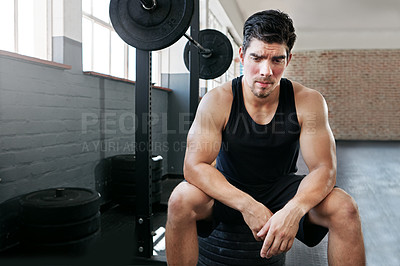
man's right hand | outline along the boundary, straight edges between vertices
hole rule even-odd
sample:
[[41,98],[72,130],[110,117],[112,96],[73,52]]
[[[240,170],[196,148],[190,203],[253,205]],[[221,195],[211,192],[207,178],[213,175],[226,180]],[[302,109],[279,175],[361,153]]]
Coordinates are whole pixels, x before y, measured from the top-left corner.
[[272,216],[274,214],[265,206],[262,203],[255,201],[242,211],[242,213],[244,220],[251,230],[255,239],[258,241],[264,240],[256,235]]

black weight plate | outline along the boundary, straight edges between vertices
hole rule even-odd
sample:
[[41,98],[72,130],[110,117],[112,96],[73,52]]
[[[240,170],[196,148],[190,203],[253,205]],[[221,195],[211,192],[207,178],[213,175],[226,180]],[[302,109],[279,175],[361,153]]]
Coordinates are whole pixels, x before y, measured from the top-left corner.
[[[231,251],[228,249],[221,248],[219,251],[217,247],[213,250],[208,250],[204,244],[199,244],[199,260],[203,260],[203,262],[205,257],[212,262],[216,262],[216,264],[212,263],[208,265],[215,265],[219,263],[223,265],[250,265],[254,266],[261,265],[284,265],[285,259],[285,253],[282,253],[269,259],[261,258],[259,255],[259,251],[253,254],[252,253],[253,257],[249,258],[250,257],[242,257],[239,255],[237,250]],[[242,255],[246,255],[245,250],[240,253]]]
[[225,248],[229,248],[233,250],[244,250],[242,249],[251,250],[261,250],[261,249],[263,242],[253,241],[245,242],[247,241],[237,241],[237,239],[231,240],[224,239],[222,238],[218,238],[212,235],[211,235],[207,237],[207,242],[209,242],[217,246]]
[[130,171],[116,170],[112,172],[112,182],[122,183],[135,184],[136,182],[136,178],[135,173],[134,171]]
[[219,263],[213,260],[210,260],[208,257],[202,256],[201,249],[199,249],[199,254],[197,266],[227,266],[227,264],[221,263]]
[[29,252],[36,256],[43,255],[47,256],[51,254],[58,255],[82,255],[90,249],[91,245],[95,243],[100,237],[101,229],[90,235],[77,240],[73,240],[69,241],[52,243],[39,243],[41,242],[27,240],[21,243],[25,250],[24,251],[25,253],[30,254]]
[[19,201],[22,196],[16,196],[18,197],[11,198],[0,204],[0,252],[4,251],[18,244],[19,240],[19,224],[20,208]]
[[154,155],[152,157],[152,169],[153,171],[162,168],[163,157],[159,155],[158,156]]
[[136,186],[135,184],[127,183],[123,183],[113,182],[111,185],[112,193],[113,197],[115,195],[131,196],[136,194]]
[[262,245],[257,249],[251,249],[246,245],[247,244],[242,242],[242,248],[240,249],[233,249],[230,247],[222,247],[217,245],[208,239],[207,240],[203,239],[199,241],[202,242],[202,247],[212,253],[218,254],[232,258],[246,259],[249,258],[258,258]]
[[153,170],[152,173],[152,181],[154,182],[158,181],[162,179],[162,169],[160,168],[156,170]]
[[162,184],[160,179],[159,181],[153,182],[152,183],[152,193],[155,194],[153,193],[158,193],[162,191]]
[[118,155],[114,156],[111,158],[112,172],[115,171],[124,170],[128,170],[132,171],[136,169],[135,162],[136,164],[136,160],[135,155],[131,154],[127,154],[125,155]]
[[[117,155],[112,157],[111,160],[112,168],[112,172],[115,171],[123,170],[134,171],[136,168],[136,164],[135,166],[136,160],[136,156],[132,154],[124,154],[122,155]],[[155,170],[161,168],[163,159],[160,155],[152,155],[152,170]]]
[[253,236],[251,231],[247,225],[245,224],[231,224],[221,223],[216,227],[217,231],[227,232],[231,233],[235,233],[248,235],[250,239],[253,239]]
[[[99,193],[94,190],[83,188],[52,188],[30,193],[22,197],[20,201],[20,204],[22,208],[21,216],[23,222],[35,224],[56,224],[65,223],[83,220],[94,215],[99,211],[100,197]],[[59,189],[63,189],[64,191],[62,196],[56,197],[56,191]]]
[[[111,174],[112,183],[113,182],[122,183],[135,184],[137,176],[136,177],[135,171],[134,171],[114,170]],[[155,170],[153,168],[152,173],[152,181],[154,182],[162,179],[162,169],[160,168]]]
[[100,227],[100,211],[95,215],[87,219],[73,223],[52,225],[33,224],[29,224],[23,223],[21,226],[21,230],[22,234],[21,236],[24,240],[33,241],[40,243],[57,243],[76,240],[83,238],[94,233],[98,231]]
[[[222,33],[216,30],[211,29],[207,29],[199,32],[199,39],[198,41],[203,47],[212,51],[212,55],[210,57],[206,58],[200,55],[199,70],[199,74],[200,78],[205,79],[213,79],[218,77],[225,73],[231,65],[233,56],[233,51],[232,46],[228,38]],[[185,45],[184,54],[184,61],[186,68],[190,71],[189,63],[189,59],[190,45],[194,45],[189,42]]]
[[193,13],[194,7],[194,0],[157,0],[157,5],[155,9],[149,11],[143,8],[140,0],[110,0],[109,14],[112,24],[118,35],[128,44],[139,49],[148,51],[153,50],[159,50],[168,47],[180,39],[189,27]]
[[[241,262],[232,259],[232,258],[226,256],[222,256],[218,254],[213,253],[204,248],[204,246],[203,245],[199,245],[199,259],[200,261],[200,257],[204,257],[210,259],[208,260],[214,261],[223,265],[253,265],[251,264],[243,264],[243,261],[239,261]],[[233,263],[237,262],[240,264],[235,264]],[[209,264],[212,265],[214,264]]]
[[161,200],[161,193],[162,195],[161,190],[160,192],[154,193],[152,193],[152,203],[159,203]]
[[245,225],[233,225],[220,223],[207,238],[203,238],[199,237],[199,262],[203,262],[199,265],[280,265],[284,265],[285,258],[285,254],[281,254],[268,259],[262,259],[259,254],[263,243],[255,240],[249,228]]
[[236,239],[236,241],[240,242],[244,242],[251,241],[254,239],[253,235],[251,235],[235,232],[225,232],[217,230],[214,230],[213,234],[212,235],[217,238],[226,239]]
[[135,207],[136,201],[136,195],[114,195],[113,198],[114,201],[122,205],[133,207]]

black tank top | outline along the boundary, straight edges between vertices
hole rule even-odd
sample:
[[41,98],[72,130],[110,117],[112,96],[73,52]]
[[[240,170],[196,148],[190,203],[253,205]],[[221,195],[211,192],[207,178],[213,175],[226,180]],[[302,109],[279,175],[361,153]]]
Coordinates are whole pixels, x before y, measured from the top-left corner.
[[279,183],[281,181],[285,184],[284,177],[297,172],[297,167],[296,165],[299,152],[299,146],[300,126],[297,117],[294,98],[294,93],[292,84],[289,80],[282,78],[280,84],[279,103],[275,114],[271,122],[265,125],[257,124],[248,113],[245,107],[244,103],[242,87],[242,76],[232,80],[233,101],[228,122],[222,133],[222,144],[217,158],[216,167],[227,179],[231,183],[237,187],[241,188],[245,188],[249,186],[268,185]]

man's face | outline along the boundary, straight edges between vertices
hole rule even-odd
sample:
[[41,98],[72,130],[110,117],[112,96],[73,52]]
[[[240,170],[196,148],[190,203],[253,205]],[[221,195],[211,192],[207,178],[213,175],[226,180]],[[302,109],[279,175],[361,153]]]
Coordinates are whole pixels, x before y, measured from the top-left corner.
[[255,96],[259,98],[266,98],[271,94],[280,83],[280,80],[291,58],[291,54],[287,58],[287,47],[283,44],[274,43],[270,44],[257,39],[252,39],[244,55],[242,47],[240,49],[239,54],[241,62],[244,68],[244,76],[245,82]]

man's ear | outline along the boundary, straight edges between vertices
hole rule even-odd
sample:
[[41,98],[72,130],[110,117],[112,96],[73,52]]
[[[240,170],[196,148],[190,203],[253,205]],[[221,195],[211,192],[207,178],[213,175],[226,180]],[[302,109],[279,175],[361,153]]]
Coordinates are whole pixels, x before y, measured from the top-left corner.
[[288,65],[292,58],[292,53],[290,53],[288,58],[286,66],[288,66]]
[[242,45],[239,49],[239,58],[242,65],[244,64],[244,52],[243,47]]

